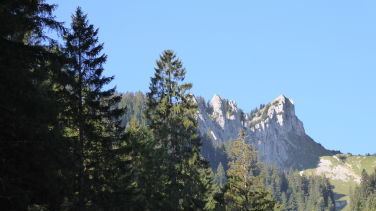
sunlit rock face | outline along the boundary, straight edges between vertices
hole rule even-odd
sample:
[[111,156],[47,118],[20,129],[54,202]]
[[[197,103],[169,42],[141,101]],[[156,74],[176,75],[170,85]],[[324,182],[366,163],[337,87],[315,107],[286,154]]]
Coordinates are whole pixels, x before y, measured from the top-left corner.
[[216,145],[225,144],[237,138],[240,129],[244,130],[247,137],[247,141],[255,145],[259,153],[260,160],[270,164],[274,164],[283,169],[295,168],[300,169],[315,167],[319,161],[319,157],[323,155],[331,155],[334,153],[327,150],[317,143],[312,140],[305,132],[303,124],[296,116],[294,102],[286,97],[282,95],[272,101],[259,109],[247,115],[239,109],[234,101],[223,99],[215,94],[207,104],[202,98],[196,100],[199,108],[197,117],[201,135],[204,136]]
[[218,144],[225,143],[236,138],[240,128],[242,127],[241,123],[240,114],[235,102],[229,101],[222,99],[217,95],[214,95],[213,97],[207,105],[205,105],[205,102],[199,102],[198,105],[199,108],[198,117],[199,115],[198,122],[200,129],[201,134],[208,136],[212,139],[214,143]]

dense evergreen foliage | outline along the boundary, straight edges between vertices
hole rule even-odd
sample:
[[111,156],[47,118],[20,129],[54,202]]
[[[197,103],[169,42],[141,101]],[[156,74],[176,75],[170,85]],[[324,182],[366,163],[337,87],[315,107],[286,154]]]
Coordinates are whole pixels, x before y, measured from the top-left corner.
[[111,167],[112,159],[115,157],[113,147],[116,142],[120,137],[119,117],[122,115],[122,109],[112,109],[120,100],[120,96],[114,96],[115,89],[104,90],[103,86],[107,85],[114,78],[103,76],[103,65],[106,60],[106,55],[101,52],[103,48],[103,44],[98,44],[98,30],[92,25],[88,23],[86,16],[79,7],[72,17],[71,29],[67,31],[64,37],[65,45],[63,52],[67,59],[67,64],[63,67],[63,72],[66,76],[64,81],[62,82],[65,108],[61,115],[64,127],[64,136],[69,140],[71,147],[71,152],[75,161],[75,168],[72,170],[75,175],[72,200],[73,205],[79,210],[103,208],[110,206],[111,200],[109,200],[110,194],[112,190],[110,183],[112,171]]
[[235,140],[230,143],[229,152],[230,163],[227,171],[228,179],[224,192],[225,205],[227,210],[252,210],[256,211],[265,210],[273,210],[276,206],[276,202],[265,188],[262,181],[263,175],[259,173],[261,171],[257,156],[256,150],[250,145],[245,142],[245,136],[243,131],[241,130],[239,134],[239,140]]
[[223,166],[221,162],[218,164],[218,168],[217,166],[215,176],[215,181],[220,188],[223,188],[226,183],[226,174]]
[[203,156],[209,163],[212,169],[216,170],[217,166],[218,168],[219,163],[222,163],[223,166],[226,170],[228,167],[228,158],[226,150],[226,145],[224,144],[214,144],[211,138],[209,138],[209,134],[205,134],[207,135],[201,135],[202,144],[201,151],[201,152]]
[[[164,51],[157,62],[154,75],[151,79],[150,90],[145,97],[141,92],[117,94],[115,88],[105,89],[114,78],[103,76],[106,55],[102,52],[104,47],[99,41],[97,29],[89,23],[85,15],[79,7],[72,17],[70,28],[66,29],[54,19],[53,10],[55,6],[47,4],[42,0],[5,0],[0,3],[0,89],[2,97],[0,102],[0,207],[4,210],[274,210],[334,210],[333,190],[327,179],[319,177],[304,177],[295,172],[284,173],[259,162],[255,148],[245,142],[245,136],[241,132],[239,139],[231,142],[228,146],[223,145],[217,146],[204,136],[199,136],[195,114],[198,108],[190,91],[192,85],[184,82],[186,72],[180,59],[170,50]],[[373,209],[375,176],[363,174],[361,187],[355,190],[352,199],[354,210]],[[62,36],[62,44],[46,36],[45,30],[52,30]]]
[[183,83],[185,76],[185,71],[181,62],[172,51],[168,50],[163,52],[158,61],[155,70],[155,75],[151,79],[150,90],[147,94],[147,104],[146,115],[148,122],[147,124],[153,133],[157,148],[162,149],[161,153],[162,161],[158,167],[163,169],[161,176],[165,181],[162,180],[165,200],[167,203],[164,207],[172,209],[203,209],[209,202],[207,197],[214,193],[211,187],[211,176],[209,167],[200,154],[200,148],[201,144],[198,132],[198,127],[195,118],[197,107],[193,100],[193,96],[188,92],[192,85],[188,83]]
[[[335,210],[334,203],[335,205],[333,188],[327,179],[317,176],[301,176],[299,172],[293,171],[283,172],[276,167],[259,162],[259,166],[262,176],[263,183],[265,186],[266,190],[270,192],[279,205],[279,210]],[[214,172],[215,172],[214,179],[217,185],[221,188],[226,184],[227,178],[226,171],[228,168],[230,145],[217,145],[212,143],[211,139],[204,136],[201,137],[203,143],[201,152],[206,160],[210,161],[211,166]],[[126,96],[131,98],[137,94],[127,93]],[[198,100],[205,102],[202,98],[198,98]],[[128,114],[132,116],[136,115]]]
[[335,210],[335,205],[333,188],[328,179],[320,176],[310,176],[308,177],[300,175],[299,172],[293,171],[281,173],[277,168],[265,166],[262,173],[265,175],[264,182],[267,188],[273,195],[275,199],[279,201],[283,210],[313,210],[330,211]]
[[119,108],[126,108],[126,111],[124,115],[121,119],[122,119],[122,125],[125,126],[129,124],[133,118],[141,125],[146,125],[146,121],[144,115],[145,115],[146,103],[146,97],[142,92],[138,92],[132,93],[133,92],[128,92],[124,94],[118,94],[121,95],[121,100],[118,105]]
[[57,53],[52,53],[55,44],[45,36],[44,31],[49,29],[61,32],[62,25],[54,20],[52,13],[54,6],[46,4],[42,1],[14,0],[5,0],[0,3],[0,91],[1,95],[0,102],[0,184],[0,207],[4,210],[24,210],[38,204],[45,204],[54,209],[62,202],[67,182],[60,173],[67,161],[63,157],[67,147],[63,140],[57,118],[60,108],[54,87],[53,79],[58,75],[56,68],[61,59]]
[[361,178],[361,182],[360,186],[355,188],[351,194],[350,199],[350,210],[355,211],[371,211],[376,210],[376,168],[375,171],[371,174],[369,175],[364,169],[362,172]]

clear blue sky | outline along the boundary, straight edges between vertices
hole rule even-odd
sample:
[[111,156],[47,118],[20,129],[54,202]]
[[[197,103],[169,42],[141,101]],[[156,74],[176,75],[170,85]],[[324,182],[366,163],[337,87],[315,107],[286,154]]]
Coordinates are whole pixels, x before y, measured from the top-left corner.
[[191,0],[187,1],[167,0],[102,1],[96,0],[49,0],[48,3],[57,3],[59,6],[55,13],[58,20],[69,23],[71,14],[79,4],[88,15],[90,22],[100,29],[99,34],[100,41],[105,42],[105,52],[108,56],[105,75],[116,75],[113,84],[117,86],[119,91],[147,91],[155,61],[164,49],[173,49],[182,60],[187,70],[187,80],[194,84],[193,93],[209,99],[214,94],[236,101],[243,110],[249,111],[261,103],[267,103],[282,93],[295,101],[297,115],[303,122],[308,134],[329,149],[335,149],[356,154],[376,153],[376,1],[317,0],[313,1],[289,0],[259,1]]

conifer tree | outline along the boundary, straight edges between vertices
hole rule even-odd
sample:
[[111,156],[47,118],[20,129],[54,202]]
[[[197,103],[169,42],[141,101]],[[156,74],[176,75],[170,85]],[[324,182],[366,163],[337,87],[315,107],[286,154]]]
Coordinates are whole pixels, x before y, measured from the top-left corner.
[[123,176],[131,173],[131,176],[127,183],[132,195],[127,201],[130,201],[129,205],[126,209],[131,210],[162,210],[165,203],[163,203],[163,191],[162,193],[164,179],[163,181],[160,177],[161,151],[161,149],[155,147],[155,143],[153,140],[153,136],[150,130],[146,126],[140,125],[134,116],[131,120],[126,129],[125,139],[120,143],[123,145],[123,149],[128,149],[126,153],[123,153],[122,158],[123,162],[125,161],[129,162],[128,166],[129,166],[128,172],[123,172]]
[[61,168],[66,163],[63,159],[66,152],[59,129],[57,118],[60,107],[57,103],[53,78],[59,70],[53,67],[59,62],[59,56],[50,50],[56,43],[46,35],[45,30],[49,29],[53,32],[58,32],[62,30],[62,25],[54,19],[53,12],[55,6],[46,3],[42,0],[3,0],[0,4],[0,91],[1,95],[0,102],[0,179],[1,183],[0,194],[0,207],[5,210],[24,210],[35,207],[57,210],[63,199],[64,189],[63,172]]
[[219,187],[222,188],[224,187],[226,180],[226,178],[225,171],[221,162],[218,165],[215,176],[215,180]]
[[103,45],[98,43],[98,30],[92,25],[88,23],[87,17],[78,7],[72,18],[71,30],[66,33],[64,38],[65,42],[65,53],[69,61],[65,70],[67,75],[65,83],[66,103],[66,109],[63,114],[67,126],[65,129],[67,137],[71,140],[73,153],[76,158],[76,169],[75,192],[77,196],[73,198],[73,203],[77,210],[93,209],[97,206],[107,210],[110,206],[109,195],[112,191],[109,179],[112,170],[110,163],[114,156],[113,146],[116,144],[115,140],[119,138],[121,130],[118,119],[122,113],[122,109],[115,109],[115,105],[120,101],[120,97],[114,95],[115,88],[104,90],[104,86],[110,83],[113,77],[106,77],[101,74],[104,72],[103,65],[106,60],[106,55],[102,53]]
[[198,134],[198,129],[195,117],[197,110],[197,106],[192,95],[188,92],[192,86],[190,83],[183,83],[186,72],[181,62],[171,50],[165,50],[156,64],[155,75],[151,78],[150,91],[147,95],[147,104],[146,115],[149,127],[151,128],[156,143],[156,147],[161,149],[164,153],[162,154],[161,171],[160,177],[164,179],[164,188],[163,192],[165,196],[166,208],[177,209],[195,209],[204,208],[206,201],[205,196],[208,191],[204,181],[203,172],[208,168],[208,164],[204,161],[200,153],[200,140]]
[[361,182],[360,186],[356,187],[352,194],[350,196],[350,210],[355,211],[369,211],[376,210],[376,168],[372,174],[368,174],[363,168],[361,175]]
[[231,160],[229,164],[229,168],[227,172],[228,178],[224,197],[225,197],[226,208],[230,210],[255,210],[259,211],[266,210],[273,210],[276,204],[276,202],[272,199],[271,194],[266,191],[262,183],[262,175],[260,175],[260,165],[257,159],[257,153],[249,144],[245,143],[245,137],[244,132],[242,129],[239,133],[239,140],[236,140],[231,143],[229,157]]

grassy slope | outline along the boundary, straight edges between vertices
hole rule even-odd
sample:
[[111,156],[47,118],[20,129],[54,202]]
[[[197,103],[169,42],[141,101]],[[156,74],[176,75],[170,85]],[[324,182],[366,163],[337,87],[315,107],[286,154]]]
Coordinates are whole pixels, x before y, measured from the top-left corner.
[[[376,165],[376,156],[359,156],[344,154],[340,154],[333,156],[324,156],[320,159],[329,160],[332,164],[333,169],[338,166],[344,167],[348,169],[358,176],[360,177],[362,170],[365,169],[369,173],[373,172]],[[348,201],[350,192],[350,190],[357,186],[357,183],[354,181],[345,181],[334,179],[329,177],[330,181],[334,186],[334,190],[336,194],[336,201]],[[316,169],[308,169],[303,171],[304,175],[316,174]],[[341,210],[344,211],[348,210],[348,205]]]

